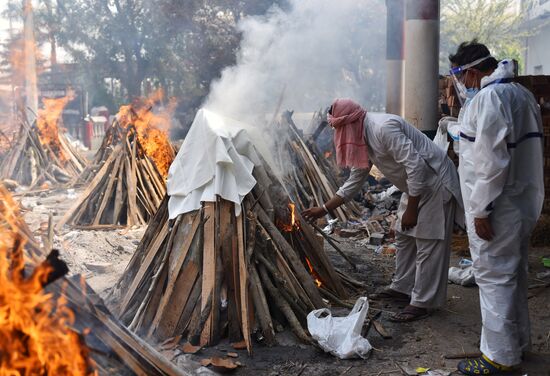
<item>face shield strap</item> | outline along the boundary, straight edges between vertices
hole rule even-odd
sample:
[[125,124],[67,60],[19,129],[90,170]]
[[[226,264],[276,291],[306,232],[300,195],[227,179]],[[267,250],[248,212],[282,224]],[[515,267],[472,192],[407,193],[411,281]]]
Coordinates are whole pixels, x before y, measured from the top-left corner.
[[491,55],[486,55],[488,56],[483,57],[472,62],[458,67],[455,67],[450,70],[450,74],[453,75],[457,75],[468,69],[473,67],[486,60],[492,57]]
[[464,73],[467,69],[471,68],[488,59],[492,57],[491,55],[486,55],[488,56],[483,57],[472,62],[461,66],[450,69],[450,75],[452,79],[454,88],[458,95],[459,100],[462,107],[467,97],[467,89],[464,83],[460,80],[458,76]]

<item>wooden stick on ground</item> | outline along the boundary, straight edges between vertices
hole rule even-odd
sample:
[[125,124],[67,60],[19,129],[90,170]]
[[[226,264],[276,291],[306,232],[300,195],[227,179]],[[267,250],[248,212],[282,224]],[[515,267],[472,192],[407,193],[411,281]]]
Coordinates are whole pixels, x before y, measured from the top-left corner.
[[308,222],[318,233],[322,235],[333,248],[343,257],[354,270],[358,270],[357,269],[356,263],[351,260],[336,244],[331,237],[324,233],[324,231],[320,228],[313,222]]

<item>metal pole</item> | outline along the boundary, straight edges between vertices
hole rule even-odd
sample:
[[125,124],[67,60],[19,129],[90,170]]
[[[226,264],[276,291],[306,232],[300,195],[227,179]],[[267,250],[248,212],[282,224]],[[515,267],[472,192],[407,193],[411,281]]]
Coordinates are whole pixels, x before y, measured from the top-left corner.
[[439,51],[439,0],[406,0],[405,21],[405,100],[404,112],[406,120],[432,138],[436,133],[438,122],[438,101],[439,95],[438,91]]
[[24,52],[25,74],[25,92],[26,98],[25,103],[27,115],[27,118],[32,125],[38,108],[38,94],[37,83],[36,62],[36,58],[35,54],[36,50],[34,34],[34,24],[33,17],[32,0],[24,0]]
[[404,13],[405,7],[404,0],[386,0],[387,13],[386,48],[386,68],[387,72],[386,105],[386,112],[402,116],[403,114],[403,64],[404,52],[403,48],[404,30]]

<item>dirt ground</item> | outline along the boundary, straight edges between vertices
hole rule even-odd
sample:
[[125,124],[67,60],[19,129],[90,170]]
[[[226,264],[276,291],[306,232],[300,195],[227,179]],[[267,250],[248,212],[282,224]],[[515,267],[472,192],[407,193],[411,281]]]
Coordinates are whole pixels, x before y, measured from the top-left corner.
[[[254,354],[250,358],[243,350],[235,351],[228,344],[223,343],[213,348],[201,350],[197,355],[183,355],[196,361],[210,356],[223,356],[227,351],[238,352],[238,361],[244,365],[233,374],[238,375],[294,375],[298,376],[315,375],[403,375],[407,371],[421,367],[450,372],[456,370],[457,359],[445,359],[445,356],[478,352],[480,329],[480,317],[478,289],[449,284],[447,302],[444,308],[435,312],[425,320],[404,324],[396,324],[389,321],[387,316],[403,307],[395,305],[371,302],[370,313],[382,312],[380,321],[392,337],[385,340],[372,328],[366,336],[374,348],[368,360],[341,360],[314,347],[299,344],[289,332],[278,333],[279,346],[267,347],[254,343]],[[116,281],[123,271],[144,232],[144,228],[121,229],[108,231],[94,231],[74,230],[66,227],[56,232],[54,242],[69,265],[72,274],[82,274],[96,291],[103,296]],[[325,247],[337,267],[366,284],[366,291],[359,292],[358,296],[372,293],[389,283],[393,274],[394,256],[377,254],[363,245],[360,238],[341,239],[340,245],[356,262],[358,270],[354,271],[327,243]],[[550,286],[529,289],[529,306],[532,328],[532,353],[526,354],[522,369],[517,375],[541,376],[550,375]],[[75,199],[78,193],[65,190],[38,193],[32,196],[18,196],[25,211],[24,217],[38,236],[51,211],[55,219],[59,219]],[[536,278],[536,274],[544,271],[540,258],[544,255],[550,255],[550,247],[532,248],[530,255],[530,285],[535,286],[550,282],[550,276],[542,280]],[[457,265],[461,257],[460,252],[468,249],[463,238],[455,238],[451,265]],[[335,312],[346,312],[336,308]]]

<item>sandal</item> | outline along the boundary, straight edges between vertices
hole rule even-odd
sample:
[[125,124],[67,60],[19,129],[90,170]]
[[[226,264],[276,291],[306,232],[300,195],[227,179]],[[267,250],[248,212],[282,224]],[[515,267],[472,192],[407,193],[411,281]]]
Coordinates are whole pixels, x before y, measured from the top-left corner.
[[369,297],[373,300],[392,300],[397,301],[410,302],[411,297],[408,295],[397,291],[390,288],[387,288],[378,293],[373,294]]
[[429,316],[429,314],[426,308],[422,308],[413,306],[409,304],[405,309],[400,312],[394,314],[389,317],[390,321],[397,322],[401,323],[414,321],[419,320],[425,318]]
[[457,367],[460,372],[466,375],[471,375],[475,376],[480,375],[495,375],[510,372],[515,370],[515,367],[504,366],[492,361],[483,354],[480,358],[470,359],[463,360],[458,363]]

